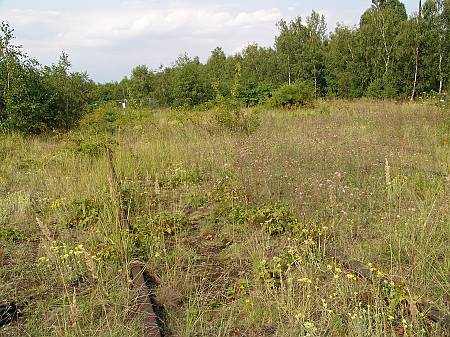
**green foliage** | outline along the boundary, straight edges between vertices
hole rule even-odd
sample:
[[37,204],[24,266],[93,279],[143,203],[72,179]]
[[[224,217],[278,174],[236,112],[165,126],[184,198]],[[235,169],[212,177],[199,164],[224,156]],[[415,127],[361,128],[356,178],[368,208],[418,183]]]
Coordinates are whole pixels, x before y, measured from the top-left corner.
[[389,76],[385,76],[381,79],[377,79],[372,82],[367,89],[366,94],[367,96],[377,98],[392,98],[396,97],[397,94],[395,85]]
[[7,242],[18,243],[23,242],[27,240],[27,236],[26,233],[16,228],[10,227],[6,228],[2,227],[0,229],[0,240],[6,241]]
[[[251,43],[239,53],[227,56],[221,47],[215,48],[204,65],[197,57],[179,56],[172,66],[152,70],[143,64],[135,67],[129,76],[120,81],[95,85],[85,73],[71,72],[69,58],[64,52],[57,64],[44,68],[23,53],[21,47],[14,44],[13,29],[6,23],[2,23],[0,37],[0,129],[36,133],[51,130],[67,130],[77,125],[82,115],[94,101],[96,105],[112,101],[127,100],[127,107],[169,107],[186,110],[195,107],[205,112],[217,104],[223,108],[223,102],[233,101],[249,107],[272,102],[275,106],[294,107],[307,104],[314,98],[325,96],[351,98],[366,96],[377,98],[418,97],[418,93],[435,91],[444,94],[450,80],[450,2],[446,0],[426,0],[418,13],[408,17],[404,4],[398,0],[379,0],[363,13],[358,26],[350,27],[339,25],[332,34],[328,34],[324,16],[314,11],[304,20],[298,17],[289,22],[280,20],[274,48],[266,48]],[[256,115],[226,109],[217,113],[219,123],[226,128],[250,133],[258,124]]]
[[226,106],[222,105],[216,108],[214,112],[217,123],[221,126],[231,131],[236,132],[242,132],[248,135],[255,131],[260,125],[260,120],[257,112],[252,110],[244,110],[240,108],[231,106]]
[[87,134],[83,135],[79,133],[72,133],[68,138],[68,148],[76,154],[81,154],[91,158],[97,158],[101,156],[105,152],[105,148],[110,145],[110,143],[107,137],[100,135]]
[[210,100],[213,98],[213,89],[211,83],[208,78],[203,66],[196,57],[192,60],[185,55],[181,57],[177,60],[176,67],[172,69],[171,86],[170,101],[172,106],[180,107],[181,106],[195,106]]
[[280,107],[294,107],[303,106],[309,104],[313,101],[314,95],[314,90],[312,86],[307,82],[298,82],[296,83],[282,86],[276,90],[273,94],[272,101],[272,105]]
[[[212,105],[223,100],[237,100],[243,105],[248,107],[266,103],[272,97],[272,89],[283,87],[279,101],[271,100],[279,106],[303,105],[303,97],[298,98],[293,90],[283,88],[289,83],[309,82],[315,97],[326,96],[352,98],[366,96],[378,98],[415,97],[420,92],[444,92],[450,79],[450,4],[448,0],[425,0],[421,12],[408,17],[404,4],[397,0],[379,0],[362,14],[359,26],[349,27],[338,25],[333,34],[328,34],[324,16],[314,11],[304,20],[298,17],[289,22],[283,20],[278,23],[279,30],[274,48],[265,48],[251,43],[238,54],[227,56],[219,46],[213,50],[206,64],[202,64],[198,58],[190,58],[185,55],[178,58],[173,66],[152,71],[145,66],[139,66],[132,70],[131,78],[124,78],[120,83],[99,85],[98,93],[111,99],[127,99],[153,107],[164,106],[188,108],[197,107],[202,110],[210,109]],[[233,116],[224,116],[225,121]]]
[[167,189],[174,189],[179,187],[196,185],[202,181],[202,175],[200,171],[196,169],[192,170],[186,169],[181,163],[170,168],[160,182],[161,186]]
[[255,221],[261,226],[265,228],[269,235],[277,235],[293,229],[297,227],[298,221],[287,207],[283,205],[271,205],[262,207],[257,210],[254,216]]
[[247,86],[240,89],[238,97],[247,107],[254,106],[265,103],[270,99],[272,93],[272,89],[270,84],[266,83],[259,83],[257,84],[250,84]]
[[82,200],[73,202],[69,207],[68,211],[69,213],[68,219],[66,221],[66,225],[70,228],[81,229],[85,229],[94,225],[99,221],[100,217],[100,209],[96,202],[87,198]]
[[83,132],[71,132],[67,138],[68,142],[68,148],[75,153],[85,155],[91,158],[97,158],[104,154],[106,149],[113,147],[115,143],[113,136],[119,124],[125,122],[119,119],[118,112],[113,108],[107,105],[94,111],[81,120],[81,128]]
[[271,261],[263,260],[258,262],[256,266],[257,272],[257,278],[262,281],[270,288],[275,289],[280,287],[285,280],[287,272],[291,270],[294,266],[301,262],[301,256],[295,252],[296,251],[292,249],[278,256],[274,256]]
[[69,73],[70,63],[67,55],[63,53],[58,64],[42,68],[37,61],[29,58],[21,51],[21,47],[13,44],[14,37],[13,31],[8,24],[3,22],[0,27],[0,128],[8,130],[16,130],[27,133],[37,133],[53,129],[67,130],[77,124],[86,106],[93,98],[94,85],[85,73]]
[[178,234],[188,226],[190,222],[188,218],[181,214],[169,213],[159,213],[151,217],[141,217],[132,223],[130,232],[132,241],[131,253],[133,257],[147,258],[154,248],[160,241],[160,236],[165,236],[169,237]]

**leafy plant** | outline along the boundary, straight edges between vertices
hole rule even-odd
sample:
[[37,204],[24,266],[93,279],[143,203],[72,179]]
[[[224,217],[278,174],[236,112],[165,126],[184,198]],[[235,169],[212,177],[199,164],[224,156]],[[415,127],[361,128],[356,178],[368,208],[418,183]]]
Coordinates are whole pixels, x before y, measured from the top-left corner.
[[147,258],[153,247],[159,244],[161,236],[173,236],[181,231],[190,223],[188,218],[181,214],[159,213],[152,217],[141,217],[136,219],[131,225],[130,233],[132,245],[131,250],[132,256]]
[[269,235],[276,235],[281,234],[287,231],[292,229],[298,225],[298,220],[295,218],[287,207],[282,205],[270,205],[259,208],[256,212],[254,218],[257,223],[265,228]]
[[169,169],[165,178],[161,180],[161,185],[165,188],[172,189],[183,186],[188,186],[195,185],[202,181],[202,175],[198,169],[190,170],[186,169],[182,164],[178,164]]
[[314,95],[314,89],[307,81],[302,81],[290,85],[286,85],[282,86],[276,90],[273,94],[272,99],[272,105],[280,107],[294,107],[303,106],[309,104],[313,101]]
[[246,134],[250,134],[258,128],[260,124],[260,119],[257,112],[252,110],[243,110],[237,107],[230,105],[222,105],[215,109],[215,117],[218,124],[223,127],[231,131],[236,132],[243,132]]
[[261,83],[255,84],[253,83],[241,89],[239,93],[239,98],[247,107],[254,106],[267,102],[270,98],[272,94],[272,89],[270,84],[266,83]]
[[287,272],[295,265],[301,261],[301,257],[292,250],[288,251],[290,252],[285,253],[280,256],[274,256],[271,261],[263,260],[257,263],[256,267],[258,272],[257,277],[260,280],[264,281],[266,285],[272,288],[278,288],[280,287]]
[[27,240],[27,236],[26,233],[18,229],[10,227],[11,228],[0,228],[0,240],[7,241],[5,242],[19,243]]
[[84,229],[89,227],[95,224],[99,219],[100,213],[99,206],[93,201],[89,199],[83,199],[85,200],[76,201],[69,207],[71,216],[69,218],[66,223],[69,228]]

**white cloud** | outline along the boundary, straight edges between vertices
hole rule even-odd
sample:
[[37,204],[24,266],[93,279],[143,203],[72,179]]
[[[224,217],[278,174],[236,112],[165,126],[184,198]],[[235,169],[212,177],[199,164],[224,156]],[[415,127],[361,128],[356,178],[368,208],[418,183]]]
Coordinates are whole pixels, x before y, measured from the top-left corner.
[[46,30],[54,32],[54,36],[60,37],[61,41],[51,40],[45,37],[38,43],[50,44],[67,47],[95,47],[97,42],[101,46],[112,45],[123,40],[148,36],[163,36],[167,34],[178,37],[184,37],[215,34],[229,34],[245,28],[256,27],[262,24],[273,24],[282,17],[279,9],[270,9],[251,12],[243,12],[234,14],[224,11],[217,12],[211,9],[193,8],[182,8],[136,10],[132,9],[128,12],[114,10],[88,13],[84,12],[72,13],[52,11],[22,10],[10,10],[5,13],[6,18],[10,21],[19,33],[31,30]]
[[[133,63],[148,63],[155,67],[161,63],[168,64],[180,53],[187,51],[195,55],[206,57],[206,51],[212,50],[216,46],[224,46],[226,51],[231,52],[250,42],[257,42],[264,45],[272,45],[276,30],[275,23],[283,17],[278,7],[245,12],[234,12],[219,7],[175,5],[156,6],[155,3],[135,0],[116,8],[89,11],[85,10],[71,11],[52,11],[24,9],[7,9],[2,13],[15,29],[19,42],[24,45],[31,55],[34,55],[44,63],[49,63],[57,58],[61,50],[67,51],[72,58],[84,62],[77,67],[95,69],[96,59],[88,60],[103,54],[105,59],[123,60],[121,65],[111,65],[114,70],[113,79],[126,74]],[[104,80],[108,74],[99,74],[95,77]],[[125,68],[118,77],[117,68],[121,66]],[[142,61],[136,61],[141,52]]]

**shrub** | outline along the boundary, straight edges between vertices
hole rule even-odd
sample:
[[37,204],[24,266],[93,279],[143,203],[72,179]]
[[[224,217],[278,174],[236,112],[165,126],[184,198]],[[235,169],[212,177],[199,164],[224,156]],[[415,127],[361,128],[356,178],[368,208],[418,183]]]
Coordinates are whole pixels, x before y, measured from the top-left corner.
[[239,94],[239,98],[247,107],[254,106],[264,103],[270,99],[272,91],[270,84],[264,83],[258,84],[252,84],[247,86],[242,89]]
[[293,229],[298,226],[298,221],[295,217],[286,206],[280,205],[269,205],[258,209],[255,214],[255,221],[265,228],[270,235],[274,235],[281,234],[289,230]]
[[382,99],[385,98],[393,98],[397,96],[397,92],[395,88],[395,84],[392,79],[387,76],[383,76],[383,78],[378,78],[372,81],[368,87],[366,93],[367,96],[370,97]]
[[69,210],[70,214],[66,222],[67,227],[72,228],[80,229],[84,229],[89,227],[95,224],[100,218],[100,208],[95,201],[88,199],[84,199],[82,200],[73,202],[70,206]]
[[0,240],[7,241],[5,242],[19,243],[27,240],[27,235],[22,231],[18,229],[14,228],[0,228]]
[[224,127],[232,131],[239,132],[243,132],[247,134],[250,134],[256,130],[260,124],[260,119],[256,112],[252,111],[244,111],[240,109],[236,110],[228,110],[218,109],[215,114],[216,119],[219,125]]
[[309,82],[304,81],[282,86],[276,90],[273,94],[272,99],[272,105],[279,107],[294,107],[303,106],[308,104],[312,102],[314,97],[314,90],[312,86]]
[[214,116],[216,120],[219,125],[226,128],[231,131],[238,132],[243,132],[249,134],[253,132],[258,128],[260,124],[260,120],[259,116],[256,111],[246,110],[241,109],[238,101],[234,99],[222,99],[219,103],[217,107],[214,112]]

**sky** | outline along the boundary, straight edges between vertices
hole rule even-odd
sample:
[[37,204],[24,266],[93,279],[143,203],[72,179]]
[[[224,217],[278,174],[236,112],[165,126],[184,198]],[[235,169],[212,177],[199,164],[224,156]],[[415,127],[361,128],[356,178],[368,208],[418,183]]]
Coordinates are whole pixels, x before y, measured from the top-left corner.
[[[62,51],[68,53],[74,70],[87,72],[94,81],[103,82],[119,80],[130,74],[132,68],[137,65],[144,64],[155,70],[161,65],[170,66],[179,54],[186,53],[191,56],[199,56],[202,61],[206,61],[212,50],[220,45],[228,55],[238,52],[251,42],[264,46],[273,46],[277,30],[276,23],[282,19],[289,20],[298,16],[305,18],[314,10],[325,16],[330,32],[339,23],[352,26],[358,24],[360,15],[371,5],[371,0],[305,0],[301,1],[273,0],[233,0],[223,1],[189,0],[185,1],[133,0],[0,0],[0,21],[8,21],[15,30],[16,42],[22,45],[28,54],[43,64],[49,65],[57,62]],[[416,0],[405,0],[405,4],[409,13],[416,11],[417,7]]]

